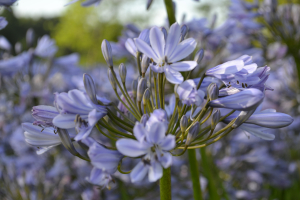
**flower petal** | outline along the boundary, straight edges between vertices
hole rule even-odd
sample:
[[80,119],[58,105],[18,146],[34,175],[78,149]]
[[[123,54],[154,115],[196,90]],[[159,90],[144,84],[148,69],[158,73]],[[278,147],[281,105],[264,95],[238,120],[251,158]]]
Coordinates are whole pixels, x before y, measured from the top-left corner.
[[137,48],[132,38],[128,38],[125,43],[125,46],[128,51],[129,51],[135,58],[137,53]]
[[263,129],[260,127],[255,125],[249,124],[243,124],[239,127],[242,129],[255,136],[265,140],[273,140],[275,139],[275,135],[274,135],[270,133],[264,132],[266,130],[264,127]]
[[164,52],[165,44],[164,35],[162,31],[157,27],[152,27],[154,28],[151,28],[149,36],[150,40],[150,43],[152,48],[158,57],[159,58],[164,58]]
[[159,144],[162,150],[169,151],[175,148],[176,144],[175,140],[175,136],[173,135],[168,134],[168,135],[159,142]]
[[286,114],[282,113],[276,113],[273,112],[269,113],[264,113],[254,114],[244,123],[255,124],[259,126],[270,128],[280,128],[285,127],[291,124],[294,120],[292,117]]
[[190,71],[194,69],[197,65],[197,62],[193,61],[182,61],[184,62],[179,62],[171,64],[170,66],[173,70],[178,71]]
[[216,74],[222,75],[227,74],[233,74],[243,69],[244,65],[244,64],[243,60],[232,60],[234,61],[229,61],[212,68],[208,70],[207,69],[206,75],[210,76],[214,76]]
[[149,132],[147,132],[146,137],[147,137],[147,141],[153,144],[157,144],[165,137],[166,131],[167,131],[166,126],[165,126],[160,122],[156,122],[152,124],[151,125],[149,128]]
[[116,146],[119,152],[123,154],[124,155],[131,157],[137,157],[143,155],[147,153],[147,150],[149,146],[144,143],[141,143],[135,140],[129,139],[121,139],[116,142]]
[[176,62],[185,58],[193,52],[196,47],[197,44],[195,40],[196,39],[190,38],[188,39],[187,39],[178,44],[177,46],[172,53],[171,56],[168,57],[168,62],[172,63]]
[[158,157],[158,158],[160,162],[165,169],[171,166],[172,164],[172,155],[168,152],[164,152],[160,155],[163,155]]
[[184,79],[183,78],[183,77],[180,72],[173,70],[171,67],[167,66],[165,68],[165,72],[166,78],[169,82],[174,84],[178,84],[182,83]]
[[166,44],[165,51],[165,55],[168,57],[170,57],[174,50],[178,44],[180,40],[181,36],[181,30],[179,25],[176,21],[170,28],[167,39]]
[[161,178],[163,174],[163,170],[161,164],[159,162],[155,161],[153,163],[152,161],[150,168],[149,166],[149,170],[148,177],[150,182],[154,182]]
[[209,106],[217,108],[225,108],[237,110],[251,110],[253,109],[260,104],[264,97],[264,94],[260,90],[252,88],[244,90],[243,91],[223,98],[219,98],[209,102]]
[[60,114],[58,115],[54,118],[52,122],[53,122],[54,126],[65,129],[74,128],[75,126],[75,122],[74,122],[76,115],[74,114]]
[[135,182],[141,181],[146,175],[148,171],[149,167],[149,165],[146,165],[142,162],[144,161],[140,161],[134,168],[130,174],[131,181],[134,183]]
[[138,38],[134,39],[136,46],[139,51],[143,53],[148,57],[153,59],[154,61],[158,63],[159,61],[159,59],[155,52],[153,50],[147,43],[142,40]]
[[136,122],[136,123],[133,130],[134,135],[139,142],[143,142],[145,138],[146,132],[145,127],[143,126],[144,125],[138,122]]

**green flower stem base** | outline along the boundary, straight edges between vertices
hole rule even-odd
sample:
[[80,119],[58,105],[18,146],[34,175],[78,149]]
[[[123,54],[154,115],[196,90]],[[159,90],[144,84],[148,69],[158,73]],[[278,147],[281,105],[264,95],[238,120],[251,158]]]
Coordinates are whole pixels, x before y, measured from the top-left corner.
[[200,178],[198,164],[196,157],[196,150],[194,149],[189,149],[188,152],[188,156],[190,168],[191,177],[193,185],[193,189],[194,199],[197,200],[203,200],[201,187],[200,182]]
[[171,169],[170,167],[166,169],[163,169],[163,176],[160,180],[160,199],[163,200],[171,200]]

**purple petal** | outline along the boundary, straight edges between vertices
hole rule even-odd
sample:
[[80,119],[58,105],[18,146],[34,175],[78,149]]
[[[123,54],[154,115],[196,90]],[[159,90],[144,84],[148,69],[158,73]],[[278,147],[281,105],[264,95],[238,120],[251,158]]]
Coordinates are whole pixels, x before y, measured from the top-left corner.
[[153,144],[157,144],[165,137],[166,131],[167,131],[166,126],[164,126],[161,122],[157,122],[152,124],[151,125],[149,128],[149,132],[147,132],[146,137],[147,137],[147,141]]
[[142,124],[138,122],[136,122],[136,123],[133,130],[134,135],[139,142],[143,142],[145,138],[145,135],[146,131],[143,125],[144,124]]
[[265,140],[274,140],[275,138],[275,136],[274,135],[270,133],[264,132],[266,129],[261,129],[261,127],[255,125],[249,124],[243,124],[239,127],[242,129],[255,136]]
[[260,90],[252,88],[250,88],[238,93],[222,98],[219,98],[215,100],[209,102],[209,106],[219,108],[225,108],[237,110],[251,110],[255,108],[258,104],[260,104],[264,97],[264,94]]
[[125,46],[128,51],[135,57],[136,57],[137,53],[137,49],[134,42],[132,38],[128,38],[126,42],[125,41]]
[[243,69],[244,65],[244,62],[241,60],[232,60],[234,61],[229,61],[227,62],[212,68],[208,70],[207,69],[206,75],[210,76],[214,76],[216,74],[222,74],[220,75],[227,74],[233,74]]
[[135,140],[129,139],[121,139],[116,142],[116,146],[119,152],[123,154],[124,155],[131,157],[137,157],[146,154],[149,146],[139,142]]
[[179,25],[176,21],[170,28],[166,43],[165,51],[165,55],[168,57],[170,57],[172,54],[174,50],[178,44],[180,40],[181,36],[181,30]]
[[141,181],[146,175],[148,171],[149,167],[149,165],[146,165],[142,162],[144,161],[140,161],[133,169],[131,173],[130,174],[131,181],[134,183],[135,182]]
[[194,69],[197,65],[197,62],[193,61],[182,61],[184,62],[179,62],[171,64],[170,66],[173,70],[178,71],[190,71]]
[[165,44],[164,35],[161,30],[157,27],[152,27],[154,28],[151,28],[149,36],[150,40],[150,43],[152,48],[156,54],[159,58],[163,58],[164,56],[164,52]]
[[178,84],[182,83],[184,79],[183,78],[183,77],[180,72],[178,72],[172,69],[171,67],[167,66],[165,68],[165,72],[166,78],[169,82],[174,84]]
[[294,120],[292,117],[286,114],[282,113],[276,113],[272,112],[270,113],[266,113],[254,114],[244,123],[255,124],[259,126],[270,128],[280,128],[285,127],[291,124]]
[[168,57],[168,62],[174,63],[185,58],[193,52],[196,47],[197,43],[196,42],[193,38],[188,38],[190,39],[187,39],[178,44],[177,46],[172,53],[170,57]]
[[152,161],[150,168],[149,166],[149,170],[148,177],[150,182],[154,182],[161,178],[163,174],[163,170],[161,164],[158,162],[154,161],[153,163]]
[[172,164],[172,155],[168,152],[163,152],[158,158],[160,162],[165,169],[171,166]]
[[140,52],[144,53],[147,57],[151,58],[156,62],[158,63],[159,62],[159,58],[158,57],[153,50],[147,43],[142,40],[138,38],[136,38],[135,41],[136,46]]
[[160,67],[159,65],[150,64],[151,69],[155,72],[158,73],[163,73],[164,71],[164,67]]
[[159,144],[162,150],[169,151],[175,148],[176,144],[175,140],[175,136],[173,135],[168,134],[168,135],[159,142]]
[[72,114],[60,114],[58,115],[54,118],[52,122],[53,122],[54,126],[65,129],[74,128],[75,126],[75,122],[74,122],[76,115]]

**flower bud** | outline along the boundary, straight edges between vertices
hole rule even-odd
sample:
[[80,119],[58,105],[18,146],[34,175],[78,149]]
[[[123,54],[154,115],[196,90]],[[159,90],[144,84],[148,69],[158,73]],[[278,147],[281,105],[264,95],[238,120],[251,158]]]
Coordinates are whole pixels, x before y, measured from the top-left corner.
[[111,46],[109,42],[105,39],[102,41],[101,48],[103,56],[109,67],[113,67],[112,52]]
[[186,141],[186,146],[191,144],[192,141],[196,138],[200,131],[200,126],[199,122],[196,122],[189,130]]
[[134,100],[137,96],[137,93],[138,81],[136,80],[135,79],[132,83],[132,93]]
[[17,54],[21,53],[22,49],[22,44],[19,42],[18,41],[15,45],[15,51]]
[[31,28],[27,30],[26,37],[26,43],[28,47],[32,47],[33,45],[35,36],[34,32],[35,31]]
[[57,131],[60,138],[62,142],[62,143],[67,150],[72,154],[76,156],[77,154],[78,156],[78,153],[74,147],[71,140],[67,130],[66,129],[62,129],[58,128]]
[[126,80],[127,70],[126,66],[122,63],[119,65],[119,73],[122,83],[125,83]]
[[142,98],[145,91],[147,87],[147,82],[145,78],[141,78],[138,83],[137,92],[137,100],[138,102],[142,101]]
[[177,83],[174,87],[174,93],[176,98],[179,98],[179,96],[177,92],[178,87],[179,85]]
[[183,41],[189,30],[187,25],[185,24],[184,23],[181,27],[181,37],[180,41]]
[[143,126],[147,126],[146,125],[147,120],[148,122],[149,116],[148,114],[144,114],[141,118],[140,122],[141,124],[142,122]]
[[148,0],[147,2],[147,6],[146,8],[148,11],[150,7],[153,1],[154,0]]
[[196,64],[200,64],[200,63],[204,56],[204,50],[202,49],[200,49],[196,54],[194,58],[194,62],[195,61],[198,63]]
[[211,129],[214,130],[219,121],[221,116],[220,115],[220,110],[218,109],[217,108],[213,114],[212,113],[211,124]]
[[207,91],[207,99],[214,100],[218,98],[219,93],[219,89],[216,83],[212,83],[208,86]]
[[145,54],[144,54],[142,58],[141,69],[142,74],[145,74],[149,66],[150,60]]
[[167,39],[167,31],[163,26],[161,29],[162,33],[163,31],[165,42]]
[[116,90],[116,82],[115,77],[114,79],[112,72],[113,74],[112,69],[109,68],[108,71],[108,77],[111,84],[114,90]]
[[147,101],[149,101],[150,97],[150,93],[149,88],[147,88],[144,93],[143,98],[143,105],[146,105]]
[[84,74],[83,77],[84,86],[87,94],[93,103],[95,104],[99,103],[97,101],[96,94],[96,90],[94,82],[90,75],[86,74]]
[[183,115],[180,121],[180,127],[182,132],[186,132],[185,131],[188,126],[188,119],[186,115]]

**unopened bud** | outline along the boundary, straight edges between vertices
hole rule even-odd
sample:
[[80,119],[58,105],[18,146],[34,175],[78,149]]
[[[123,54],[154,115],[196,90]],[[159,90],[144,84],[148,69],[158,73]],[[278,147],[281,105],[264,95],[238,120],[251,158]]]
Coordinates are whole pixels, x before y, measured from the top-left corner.
[[97,101],[96,94],[96,90],[94,82],[90,75],[86,74],[83,74],[83,80],[85,89],[87,94],[93,103],[95,104],[99,103]]
[[216,83],[211,83],[207,88],[207,95],[208,99],[213,100],[217,99],[219,95],[219,89]]
[[153,1],[154,0],[148,0],[147,3],[147,5],[146,9],[148,10],[150,7]]
[[142,98],[145,91],[147,87],[147,82],[145,78],[141,78],[138,83],[137,92],[137,101],[140,102],[142,101]]
[[140,123],[142,123],[145,127],[146,125],[147,120],[148,122],[149,116],[148,114],[144,114],[141,118]]
[[132,93],[134,100],[137,96],[137,93],[138,81],[136,80],[135,79],[132,83]]
[[217,108],[213,114],[212,113],[211,124],[211,128],[213,131],[220,120],[221,115],[220,114],[220,110],[218,109]]
[[199,122],[196,122],[189,130],[186,141],[186,146],[191,144],[192,141],[196,138],[200,131],[200,126]]
[[202,49],[200,49],[196,54],[194,58],[194,62],[195,61],[198,63],[196,64],[200,64],[200,63],[204,56],[204,50]]
[[147,101],[151,100],[150,99],[150,90],[147,88],[144,93],[143,98],[143,104],[146,105]]
[[145,54],[144,54],[142,58],[141,68],[141,72],[144,74],[145,74],[149,66],[150,60]]
[[181,37],[180,41],[183,41],[189,30],[187,25],[185,24],[184,23],[181,27]]
[[178,108],[178,112],[181,113],[183,105],[181,101],[178,101],[177,108]]
[[126,67],[122,62],[119,66],[119,73],[122,83],[125,83],[126,79],[127,71]]
[[22,44],[19,42],[18,41],[15,45],[15,51],[17,54],[21,53],[22,49]]
[[188,124],[188,119],[186,115],[183,115],[180,121],[180,127],[182,132],[185,132],[186,128],[187,130]]
[[109,68],[108,71],[108,77],[111,84],[114,90],[116,90],[116,84],[117,84],[115,79],[112,73],[114,73],[111,71],[113,70]]
[[60,138],[62,142],[62,143],[67,150],[72,154],[76,156],[77,154],[78,156],[78,153],[74,147],[73,145],[70,137],[67,130],[66,129],[62,129],[58,128],[57,131]]
[[35,36],[34,32],[35,31],[31,28],[27,30],[26,37],[26,43],[28,47],[32,47],[33,45]]
[[167,39],[167,31],[163,26],[161,29],[162,33],[163,31],[165,42]]
[[105,39],[102,41],[101,48],[103,56],[109,67],[113,67],[112,53],[112,49],[110,43]]

